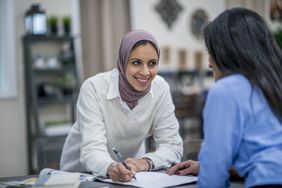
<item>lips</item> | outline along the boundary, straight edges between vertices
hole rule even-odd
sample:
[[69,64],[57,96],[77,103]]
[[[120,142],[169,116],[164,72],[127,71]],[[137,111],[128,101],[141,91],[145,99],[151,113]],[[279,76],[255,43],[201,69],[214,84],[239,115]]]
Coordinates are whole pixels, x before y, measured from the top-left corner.
[[150,78],[146,78],[134,77],[138,84],[143,85],[143,86],[147,84],[150,80]]
[[144,83],[148,81],[150,79],[146,78],[136,78],[137,80]]

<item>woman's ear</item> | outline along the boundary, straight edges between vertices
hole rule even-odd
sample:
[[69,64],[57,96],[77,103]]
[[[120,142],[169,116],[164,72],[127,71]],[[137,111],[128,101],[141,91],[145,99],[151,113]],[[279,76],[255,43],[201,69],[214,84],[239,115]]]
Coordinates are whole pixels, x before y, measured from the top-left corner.
[[214,62],[211,56],[209,55],[208,59],[209,61],[208,65],[210,69],[211,68],[212,69],[214,65]]

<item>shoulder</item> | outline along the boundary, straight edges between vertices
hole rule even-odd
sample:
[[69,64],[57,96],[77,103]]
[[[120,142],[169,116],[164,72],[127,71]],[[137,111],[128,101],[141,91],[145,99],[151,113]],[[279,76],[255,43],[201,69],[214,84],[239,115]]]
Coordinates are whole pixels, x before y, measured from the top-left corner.
[[157,91],[162,91],[169,90],[169,85],[165,80],[164,78],[159,75],[156,75],[156,76],[153,82],[152,83],[152,88]]
[[215,96],[223,98],[227,97],[230,98],[238,96],[244,96],[244,93],[248,93],[250,92],[252,88],[250,83],[248,79],[242,75],[240,74],[233,74],[228,76],[227,76],[220,79],[216,81],[216,82],[209,92],[209,96]]
[[93,76],[88,78],[83,82],[83,87],[84,85],[89,86],[91,85],[96,87],[99,86],[105,86],[105,83],[107,86],[110,82],[111,77],[112,77],[114,73],[115,75],[115,69],[107,72],[105,72],[99,73]]
[[81,87],[81,91],[87,90],[91,91],[95,90],[101,92],[106,92],[108,89],[112,79],[118,74],[116,70],[117,69],[112,70],[107,72],[99,73],[89,78],[84,81]]

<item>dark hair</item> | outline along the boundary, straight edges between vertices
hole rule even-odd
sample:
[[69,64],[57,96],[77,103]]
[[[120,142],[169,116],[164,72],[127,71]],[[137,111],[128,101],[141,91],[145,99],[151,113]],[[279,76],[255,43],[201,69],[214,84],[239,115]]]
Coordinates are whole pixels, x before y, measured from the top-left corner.
[[158,49],[154,43],[148,40],[141,40],[137,42],[136,42],[132,48],[131,51],[132,51],[138,47],[142,45],[145,45],[149,43],[150,44],[154,47],[157,53],[158,53]]
[[227,75],[235,73],[239,73],[245,76],[250,81],[252,85],[259,87],[262,91],[268,103],[280,122],[282,122],[282,54],[263,18],[253,11],[245,8],[233,8],[227,10],[222,13],[213,21],[206,26],[204,30],[204,38],[209,54],[223,75]]

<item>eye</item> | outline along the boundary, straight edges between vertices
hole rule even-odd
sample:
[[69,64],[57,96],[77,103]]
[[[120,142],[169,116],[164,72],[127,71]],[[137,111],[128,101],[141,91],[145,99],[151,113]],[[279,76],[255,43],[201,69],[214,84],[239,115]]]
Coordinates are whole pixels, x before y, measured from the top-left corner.
[[141,63],[139,60],[135,60],[130,63],[135,66],[139,66]]
[[154,67],[158,65],[158,61],[150,61],[148,64],[149,67]]

